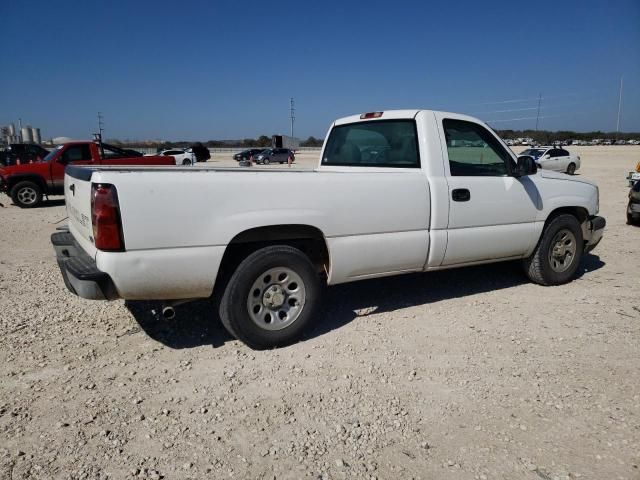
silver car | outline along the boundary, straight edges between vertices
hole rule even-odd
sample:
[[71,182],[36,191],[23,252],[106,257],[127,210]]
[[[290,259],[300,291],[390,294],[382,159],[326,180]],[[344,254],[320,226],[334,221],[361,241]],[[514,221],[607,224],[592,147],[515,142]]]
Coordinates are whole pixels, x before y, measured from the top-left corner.
[[289,155],[292,153],[289,149],[281,148],[273,148],[264,150],[253,158],[257,164],[262,164],[267,165],[271,163],[278,163],[282,164],[288,162]]

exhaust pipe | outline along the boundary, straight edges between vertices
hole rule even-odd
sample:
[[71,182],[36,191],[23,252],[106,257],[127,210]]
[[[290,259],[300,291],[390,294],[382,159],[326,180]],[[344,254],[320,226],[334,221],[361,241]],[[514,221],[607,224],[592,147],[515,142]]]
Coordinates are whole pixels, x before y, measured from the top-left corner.
[[164,319],[171,320],[175,318],[176,314],[174,307],[187,303],[188,303],[193,301],[197,299],[183,299],[179,300],[171,300],[163,302],[161,312]]
[[165,305],[162,309],[162,314],[163,318],[167,320],[171,320],[174,319],[176,314],[174,309],[173,306]]

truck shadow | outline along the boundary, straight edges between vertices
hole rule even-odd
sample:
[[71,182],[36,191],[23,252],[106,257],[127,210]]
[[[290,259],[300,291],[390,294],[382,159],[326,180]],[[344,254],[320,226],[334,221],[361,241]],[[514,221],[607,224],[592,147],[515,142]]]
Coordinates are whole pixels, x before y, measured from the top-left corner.
[[[511,288],[528,282],[516,261],[488,265],[376,279],[340,285],[326,289],[324,300],[324,308],[314,328],[305,335],[303,341],[320,336],[346,325],[356,318],[374,313],[392,312],[399,309],[453,299],[491,291]],[[159,302],[131,301],[125,304],[144,332],[151,338],[173,349],[192,348],[207,345],[218,347],[234,339],[222,326],[211,301],[204,300],[193,302],[176,307],[176,318],[172,320],[162,319]],[[601,268],[606,264],[597,256],[588,254],[584,256],[576,276],[580,278],[589,273]]]

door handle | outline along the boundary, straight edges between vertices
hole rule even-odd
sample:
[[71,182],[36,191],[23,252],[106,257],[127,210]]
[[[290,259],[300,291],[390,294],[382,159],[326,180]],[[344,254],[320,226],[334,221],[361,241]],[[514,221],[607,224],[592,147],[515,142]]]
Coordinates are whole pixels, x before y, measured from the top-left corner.
[[452,190],[452,200],[454,201],[461,202],[465,202],[470,200],[470,191],[467,189],[462,188],[464,189],[456,189]]

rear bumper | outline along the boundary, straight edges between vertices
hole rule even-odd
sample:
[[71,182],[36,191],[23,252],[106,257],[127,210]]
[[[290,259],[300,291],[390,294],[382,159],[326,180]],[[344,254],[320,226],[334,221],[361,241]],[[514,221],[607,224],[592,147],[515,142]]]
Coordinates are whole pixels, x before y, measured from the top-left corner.
[[94,300],[113,300],[120,297],[110,276],[106,273],[99,270],[96,265],[95,260],[87,255],[82,249],[69,231],[62,230],[51,235],[51,242],[56,253],[57,262],[67,289],[72,293],[82,298]]
[[592,251],[598,244],[601,240],[603,235],[606,224],[606,221],[604,217],[596,216],[591,216],[586,222],[586,227],[584,232],[585,248],[585,253]]

